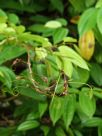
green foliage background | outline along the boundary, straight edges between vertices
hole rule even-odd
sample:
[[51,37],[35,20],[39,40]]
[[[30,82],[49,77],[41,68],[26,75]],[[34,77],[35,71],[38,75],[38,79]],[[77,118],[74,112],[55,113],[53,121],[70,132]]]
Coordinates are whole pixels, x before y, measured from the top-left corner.
[[[0,0],[0,135],[3,136],[87,136],[102,136],[102,88],[102,0],[37,0]],[[95,38],[95,49],[92,58],[88,61],[83,58],[79,50],[79,40],[84,34],[91,30],[93,31]],[[91,42],[90,36],[89,38]]]

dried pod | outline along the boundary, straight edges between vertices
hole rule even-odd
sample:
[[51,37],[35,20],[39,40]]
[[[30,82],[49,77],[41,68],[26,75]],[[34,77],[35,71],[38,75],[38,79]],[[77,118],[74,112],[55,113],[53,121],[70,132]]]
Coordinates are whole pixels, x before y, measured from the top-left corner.
[[92,30],[89,31],[82,35],[84,36],[80,37],[79,42],[80,55],[85,59],[88,60],[90,60],[94,52],[95,44],[95,39],[94,34]]

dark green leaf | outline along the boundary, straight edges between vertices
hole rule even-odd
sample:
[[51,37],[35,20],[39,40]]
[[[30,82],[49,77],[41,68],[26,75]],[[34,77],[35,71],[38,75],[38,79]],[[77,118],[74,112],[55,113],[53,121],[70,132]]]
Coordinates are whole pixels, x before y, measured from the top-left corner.
[[102,86],[102,69],[99,64],[93,63],[91,65],[91,76],[94,81],[97,85]]
[[51,0],[51,2],[54,8],[56,9],[61,13],[63,13],[64,7],[63,2],[62,4],[62,0]]

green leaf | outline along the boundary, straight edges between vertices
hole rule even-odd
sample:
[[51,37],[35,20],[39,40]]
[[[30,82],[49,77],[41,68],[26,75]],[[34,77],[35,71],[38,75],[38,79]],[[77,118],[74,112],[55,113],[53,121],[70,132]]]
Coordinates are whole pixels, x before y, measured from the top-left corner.
[[90,9],[84,10],[86,11],[82,14],[80,19],[78,23],[78,29],[80,36],[82,35],[86,32],[94,28],[96,24],[97,10],[98,9],[92,8],[88,8]]
[[28,130],[33,129],[39,126],[39,122],[38,121],[30,120],[28,121],[26,121],[20,124],[17,129],[19,131],[24,131]]
[[101,122],[98,128],[98,136],[102,136],[102,122]]
[[33,33],[33,35],[29,33],[24,33],[19,35],[18,36],[18,40],[25,42],[29,42],[33,41],[38,43],[40,45],[44,47],[50,47],[51,45],[51,44],[48,39],[43,37],[39,35],[34,35]]
[[81,12],[85,10],[85,2],[81,0],[76,0],[78,1],[74,0],[69,0],[69,1],[72,5],[74,8],[76,12]]
[[45,27],[51,28],[55,28],[53,29],[61,27],[62,25],[59,21],[53,20],[46,22]]
[[102,22],[102,17],[101,19],[102,15],[102,9],[101,7],[98,11],[97,18],[97,26],[101,34],[102,34],[102,24],[101,26]]
[[88,117],[92,117],[95,112],[96,108],[95,98],[94,100],[94,98],[90,98],[89,94],[88,94],[90,90],[89,91],[85,91],[84,89],[80,92],[79,97],[79,103],[82,110]]
[[102,0],[98,0],[95,7],[97,8],[101,8],[102,6]]
[[77,39],[76,39],[72,37],[66,37],[62,40],[66,43],[77,43]]
[[102,123],[102,119],[98,117],[94,117],[89,119],[88,119],[82,123],[83,126],[88,127],[97,127]]
[[[102,46],[102,40],[101,36],[102,36],[98,28],[96,28],[98,27],[94,28],[94,31],[95,37],[99,44]],[[96,47],[97,49],[97,46]],[[96,51],[97,51],[97,50],[96,49]]]
[[62,24],[62,26],[67,26],[68,22],[65,18],[57,18],[56,20]]
[[78,66],[87,70],[89,70],[87,65],[85,61],[72,49],[69,47],[65,46],[61,46],[57,49],[59,49],[59,51],[58,55],[63,58],[63,57],[69,59],[69,61]]
[[66,136],[66,135],[64,131],[61,127],[57,127],[55,132],[56,136]]
[[89,7],[93,5],[94,3],[95,5],[96,0],[92,0],[88,1],[90,0],[85,0],[85,3],[86,7]]
[[62,69],[66,75],[70,78],[72,77],[73,69],[73,67],[71,61],[70,61],[66,58],[62,58],[62,61],[63,65]]
[[47,101],[46,103],[39,103],[39,106],[38,107],[40,116],[41,118],[47,109],[48,105]]
[[75,108],[76,104],[76,99],[75,95],[68,95],[68,97],[67,95],[65,99],[64,97],[64,108],[63,117],[64,123],[66,127],[67,130],[68,128],[71,123],[74,116],[75,109],[76,107]]
[[12,84],[16,78],[15,73],[14,75],[13,71],[6,67],[2,66],[0,68],[0,80],[3,84],[3,85],[8,87],[10,89],[12,86]]
[[25,48],[21,47],[17,45],[16,46],[14,45],[15,46],[11,45],[5,45],[3,49],[2,50],[1,52],[0,50],[0,64],[1,64],[7,61],[15,58],[25,53],[26,52]]
[[7,18],[7,16],[5,12],[1,9],[0,10],[0,22],[2,23],[6,22]]
[[91,76],[94,81],[97,85],[102,86],[102,69],[100,65],[95,63],[92,63],[91,66]]
[[20,22],[19,18],[16,14],[12,13],[8,15],[8,21],[11,23],[15,24],[19,24]]
[[3,136],[9,136],[13,135],[16,129],[15,127],[10,127],[4,128],[6,127],[0,127],[0,135]]
[[83,134],[78,130],[74,130],[75,136],[83,136]]
[[[20,85],[15,87],[18,88],[16,90],[17,92],[25,96],[35,99],[35,100],[44,101],[46,100],[46,96],[42,94],[41,94],[34,89],[26,86],[27,85],[22,85],[20,86]],[[29,92],[29,93],[28,94],[28,92]]]
[[35,24],[29,27],[29,29],[30,31],[40,33],[46,32],[49,28],[48,28],[41,24]]
[[64,105],[63,101],[64,102],[62,98],[56,97],[54,97],[51,102],[50,104],[49,111],[51,119],[53,123],[54,126],[56,122],[60,119],[63,112],[63,103]]
[[[85,82],[86,84],[89,78],[89,71],[88,71],[84,69],[82,69],[78,67],[74,67],[72,76],[72,80],[69,84],[73,87],[76,88],[82,87],[81,86],[85,85]],[[83,79],[83,77],[84,77],[84,78]]]
[[68,33],[68,29],[64,28],[59,28],[55,30],[53,34],[53,38],[54,44],[56,44],[60,42],[65,38],[63,37],[66,37]]
[[46,126],[42,126],[42,124],[40,128],[44,133],[44,136],[48,136],[49,130],[50,132],[50,127]]
[[54,8],[56,9],[61,13],[63,13],[64,10],[64,6],[62,0],[51,0],[51,2]]

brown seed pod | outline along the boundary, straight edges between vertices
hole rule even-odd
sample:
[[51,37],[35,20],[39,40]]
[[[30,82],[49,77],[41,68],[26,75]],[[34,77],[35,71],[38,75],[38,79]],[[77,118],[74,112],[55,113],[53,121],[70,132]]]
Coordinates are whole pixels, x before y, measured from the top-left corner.
[[79,44],[80,54],[84,59],[89,60],[90,60],[94,52],[95,45],[95,41],[94,32],[91,30],[89,31],[84,34],[82,34],[84,35],[79,38]]

